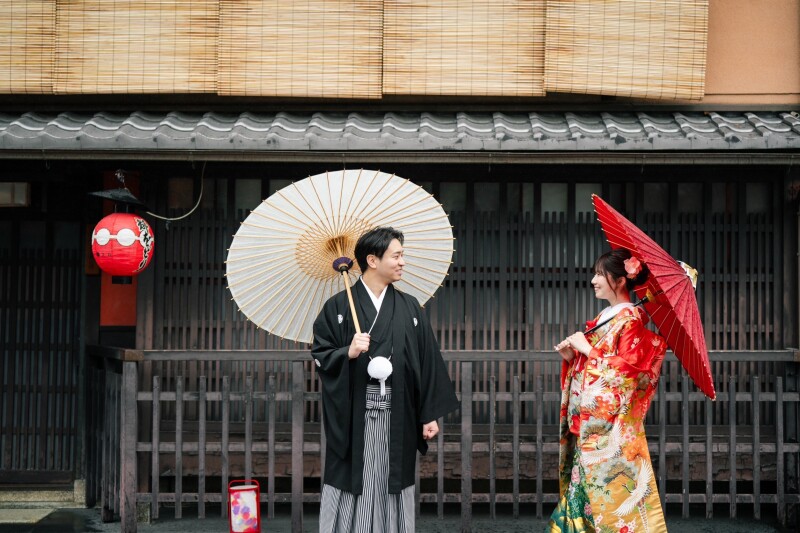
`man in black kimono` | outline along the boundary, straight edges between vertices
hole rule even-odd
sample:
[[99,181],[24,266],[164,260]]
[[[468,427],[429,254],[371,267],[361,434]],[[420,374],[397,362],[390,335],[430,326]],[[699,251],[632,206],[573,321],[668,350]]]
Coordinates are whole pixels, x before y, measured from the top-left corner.
[[[355,254],[363,276],[351,287],[361,333],[357,335],[345,290],[327,300],[315,322],[312,355],[322,382],[322,399],[326,436],[326,459],[320,518],[320,532],[412,532],[414,528],[414,493],[416,452],[427,453],[427,440],[434,438],[439,431],[437,419],[456,409],[459,405],[444,362],[426,315],[415,298],[396,290],[392,284],[401,279],[404,263],[401,231],[383,227],[364,233],[356,245]],[[383,394],[378,380],[369,377],[368,365],[376,357],[387,357],[392,369]]]

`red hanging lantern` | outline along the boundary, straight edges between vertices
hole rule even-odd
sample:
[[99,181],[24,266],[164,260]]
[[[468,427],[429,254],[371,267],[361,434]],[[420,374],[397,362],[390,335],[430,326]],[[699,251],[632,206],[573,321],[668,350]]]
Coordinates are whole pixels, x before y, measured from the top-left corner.
[[146,268],[152,259],[154,244],[154,239],[152,229],[144,219],[132,213],[114,213],[103,218],[96,226],[92,235],[92,253],[99,267],[104,271],[113,276],[132,276],[136,275]]

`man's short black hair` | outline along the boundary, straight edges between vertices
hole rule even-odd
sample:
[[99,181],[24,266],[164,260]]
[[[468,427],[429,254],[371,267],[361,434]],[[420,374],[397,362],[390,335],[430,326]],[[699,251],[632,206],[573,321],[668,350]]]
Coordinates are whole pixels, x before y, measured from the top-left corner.
[[362,274],[368,270],[367,256],[372,255],[381,258],[387,249],[392,240],[397,239],[402,245],[404,240],[404,236],[402,232],[391,227],[377,227],[363,234],[358,240],[355,247],[354,253]]

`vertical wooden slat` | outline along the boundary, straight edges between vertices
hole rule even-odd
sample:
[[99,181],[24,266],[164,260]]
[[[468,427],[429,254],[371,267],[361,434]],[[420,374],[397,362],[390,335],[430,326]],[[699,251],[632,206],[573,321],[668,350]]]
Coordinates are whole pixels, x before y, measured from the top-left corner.
[[69,275],[71,260],[70,254],[63,250],[54,250],[52,303],[53,329],[51,340],[52,346],[49,350],[49,363],[52,369],[54,386],[49,386],[48,389],[52,388],[53,399],[48,403],[47,460],[48,468],[59,470],[73,469],[70,457],[74,424],[70,423],[71,409],[69,408],[70,400],[77,391],[73,392],[72,373],[72,351],[67,348],[65,336],[70,317],[69,290],[71,279]]
[[121,467],[120,486],[120,516],[122,533],[133,533],[137,532],[136,507],[137,474],[136,467],[136,442],[138,433],[137,428],[137,403],[136,399],[137,391],[137,366],[135,362],[124,362],[121,387],[121,402],[119,416],[121,422],[119,459]]
[[[112,505],[109,501],[111,492],[109,489],[109,480],[113,473],[112,468],[108,468],[111,463],[111,457],[114,452],[111,448],[111,430],[113,417],[117,416],[113,409],[111,391],[112,384],[110,379],[108,379],[108,370],[104,368],[103,372],[106,377],[105,386],[102,392],[103,401],[102,430],[100,458],[101,458],[100,494],[101,508],[101,517],[104,522],[108,522],[113,520],[113,513],[109,516]],[[109,364],[104,361],[104,365]]]
[[465,225],[464,266],[465,271],[464,280],[464,288],[465,292],[464,301],[465,316],[464,317],[464,332],[465,342],[464,349],[469,350],[474,349],[473,332],[474,332],[473,315],[473,305],[475,257],[474,221],[475,215],[474,188],[474,184],[468,184],[466,188],[467,192]]
[[713,415],[712,399],[706,398],[704,400],[706,411],[706,500],[706,518],[710,520],[713,516],[713,433],[711,419]]
[[461,483],[461,533],[471,533],[472,515],[472,400],[472,385],[473,363],[469,361],[462,361],[461,366],[461,455],[462,478]]
[[175,403],[175,513],[174,515],[176,519],[182,519],[182,507],[183,495],[182,491],[183,471],[183,430],[184,400],[183,396],[184,388],[184,378],[183,374],[179,374],[176,379],[175,388],[175,394],[176,398]]
[[[489,384],[489,489],[490,517],[496,519],[496,438],[495,434],[496,416],[496,376],[491,376]],[[441,493],[443,489],[440,489],[440,501],[439,518],[443,518],[443,504],[441,501],[442,497]],[[440,486],[443,486],[443,481],[440,477]]]
[[753,510],[755,519],[760,521],[761,517],[761,461],[760,438],[760,379],[757,375],[751,377],[752,387],[753,430],[753,502],[754,506]]
[[444,443],[445,417],[439,419],[438,423],[440,428],[440,432],[437,436],[437,515],[441,520],[444,516]]
[[222,469],[221,473],[222,479],[221,489],[222,493],[222,498],[221,513],[223,518],[227,517],[228,511],[228,494],[229,472],[230,467],[229,458],[229,443],[230,421],[230,378],[228,374],[224,374],[222,381],[222,413],[221,411],[222,423],[221,427],[222,433],[221,437],[222,445]]
[[[575,260],[576,254],[576,243],[577,223],[575,189],[575,183],[571,181],[568,185],[566,223],[567,221],[566,248],[566,255],[565,260],[562,264],[563,269],[566,270],[566,298],[565,302],[576,302],[577,279],[576,274],[577,265]],[[566,327],[568,332],[572,332],[577,324],[576,314],[574,305],[568,304],[566,307]]]
[[137,276],[136,299],[137,323],[135,345],[137,349],[154,349],[154,330],[161,327],[160,323],[154,321],[156,286],[155,269],[152,267],[147,269]]
[[198,514],[199,518],[205,518],[206,514],[205,505],[206,477],[206,402],[207,384],[205,376],[201,376],[199,383],[198,408],[198,501]]
[[533,272],[532,287],[532,292],[530,299],[532,310],[532,349],[543,349],[542,336],[541,338],[542,330],[541,295],[542,291],[541,278],[543,253],[542,252],[542,243],[541,224],[542,218],[541,195],[541,184],[538,182],[534,184],[534,207],[530,222],[532,229],[532,236],[533,244],[531,262],[530,266]]
[[[268,519],[274,519],[275,491],[275,436],[276,396],[276,383],[274,374],[270,372],[268,380],[268,389],[267,393],[268,409]],[[321,444],[323,454],[325,447],[324,440]],[[323,461],[321,472],[324,472],[324,459]]]
[[689,488],[690,474],[689,467],[690,465],[689,458],[689,376],[683,373],[682,381],[682,451],[682,518],[689,518],[689,503],[690,497]]
[[253,417],[253,376],[248,374],[245,380],[245,393],[244,397],[245,407],[245,456],[244,475],[245,479],[252,479],[252,443],[253,437],[252,433]]
[[738,246],[738,257],[736,273],[737,277],[736,295],[737,309],[737,341],[736,348],[742,350],[747,349],[746,321],[747,297],[747,278],[750,270],[750,265],[747,242],[750,236],[749,231],[748,217],[746,211],[746,183],[739,183],[737,187],[737,197],[738,201],[737,212],[737,219],[738,233],[736,242]]
[[666,403],[666,388],[663,377],[659,382],[658,389],[659,425],[659,456],[658,479],[658,488],[662,509],[664,508],[666,496]]
[[737,513],[737,483],[736,442],[736,432],[737,420],[736,413],[737,409],[736,402],[736,376],[730,376],[728,394],[729,406],[729,468],[730,472],[729,477],[730,515],[730,519],[736,519]]
[[513,518],[519,519],[519,509],[520,497],[519,488],[520,444],[520,387],[519,376],[514,376],[512,383],[512,413],[513,435],[512,445],[513,479],[512,484],[513,496]]
[[151,445],[152,449],[151,458],[151,491],[152,495],[151,504],[151,515],[153,519],[159,519],[159,507],[158,503],[159,491],[160,469],[159,465],[160,453],[160,413],[161,409],[160,396],[160,376],[153,376],[152,381],[152,391],[153,395],[152,408],[152,428]]
[[542,520],[543,514],[543,439],[544,398],[543,381],[543,377],[537,374],[536,381],[535,395],[536,409],[536,458],[537,468],[536,491],[536,518]]
[[[121,451],[124,448],[121,443],[122,427],[123,420],[121,416],[115,416],[112,420],[111,432],[112,431],[111,447],[114,453],[111,454],[113,478],[110,487],[112,494],[111,498],[113,511],[118,514],[121,512],[122,498],[120,492],[120,488],[122,484],[123,469],[121,453],[116,453],[118,447]],[[123,400],[123,376],[115,373],[113,381],[112,403],[115,413],[119,413]],[[135,433],[132,438],[135,439]],[[135,487],[139,487],[136,483]]]
[[[510,231],[507,182],[502,180],[499,185],[500,193],[499,212],[495,213],[497,222],[498,236],[496,242],[499,253],[496,257],[498,267],[499,319],[497,333],[499,342],[495,343],[491,349],[507,350],[507,339],[509,335],[509,289],[510,269],[509,260],[511,259],[509,251]],[[490,297],[490,301],[496,300]]]
[[776,386],[775,390],[776,394],[776,483],[777,515],[778,522],[782,527],[786,527],[785,484],[784,441],[783,377],[778,376],[776,382]]
[[[790,240],[791,236],[784,224],[784,216],[788,222],[791,211],[784,207],[784,184],[780,181],[772,186],[772,222],[771,226],[772,246],[773,251],[784,250],[783,254],[771,256],[773,281],[771,291],[765,293],[765,297],[772,301],[772,315],[769,321],[775,334],[768,336],[771,341],[769,348],[781,348],[785,346],[793,346],[795,337],[791,332],[794,328],[789,325],[792,321],[786,320],[784,309],[785,295],[794,293],[785,281],[784,274],[788,275],[790,280],[797,280],[797,273],[784,268],[784,262],[793,255],[785,252],[798,245]],[[784,179],[789,180],[788,171]]]
[[[41,357],[41,363],[36,380],[39,389],[38,394],[38,414],[39,432],[37,438],[38,455],[35,469],[48,470],[47,452],[48,444],[47,431],[48,425],[48,408],[51,385],[54,381],[62,381],[59,379],[51,380],[52,335],[53,301],[53,278],[55,267],[54,261],[53,228],[52,223],[45,223],[45,246],[42,270],[43,286],[38,305],[42,306],[42,324],[41,338],[36,339]],[[59,376],[63,379],[64,375]],[[63,382],[59,384],[64,386]]]
[[302,531],[303,527],[303,462],[304,430],[304,370],[303,363],[295,361],[292,365],[292,445],[293,450],[291,463],[292,471],[291,477],[292,503],[292,531]]

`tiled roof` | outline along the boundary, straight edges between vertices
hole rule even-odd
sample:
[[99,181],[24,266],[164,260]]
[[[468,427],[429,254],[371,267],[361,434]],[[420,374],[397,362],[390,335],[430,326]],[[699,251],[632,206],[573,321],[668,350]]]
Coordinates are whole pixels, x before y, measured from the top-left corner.
[[780,150],[800,148],[800,116],[795,112],[773,112],[701,113],[697,112],[629,113],[505,113],[501,112],[415,113],[248,113],[237,114],[172,112],[165,114],[135,112],[131,114],[63,112],[59,114],[29,113],[21,114],[0,114],[0,150],[29,151],[205,151],[382,151],[611,151],[615,152],[721,150]]

